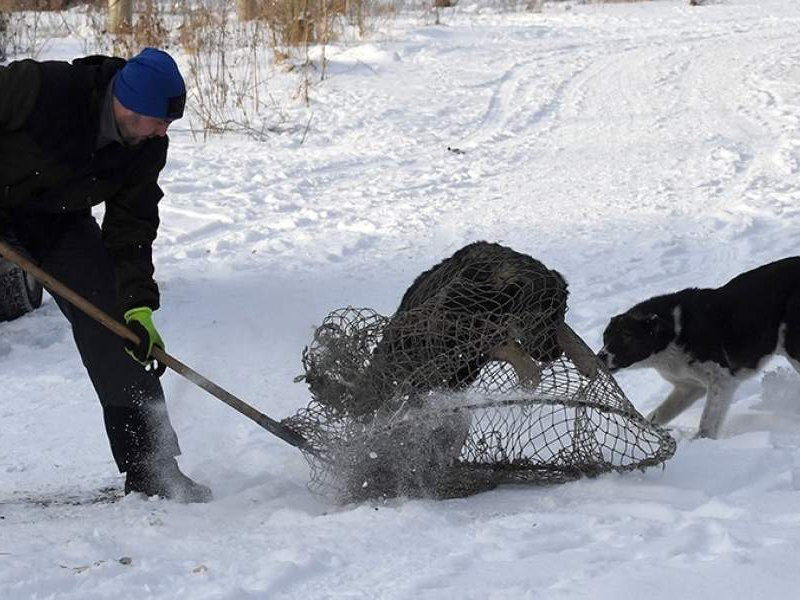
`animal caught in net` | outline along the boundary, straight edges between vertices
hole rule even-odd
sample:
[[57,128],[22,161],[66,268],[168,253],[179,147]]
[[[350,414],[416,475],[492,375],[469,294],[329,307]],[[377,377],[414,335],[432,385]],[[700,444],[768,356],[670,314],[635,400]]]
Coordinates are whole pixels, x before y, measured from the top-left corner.
[[303,352],[304,376],[313,399],[308,406],[283,422],[308,440],[305,455],[311,467],[311,489],[343,503],[396,496],[458,497],[489,489],[501,483],[546,483],[661,464],[673,455],[676,444],[666,431],[642,418],[589,348],[564,322],[568,293],[565,278],[533,258],[497,244],[476,241],[419,276],[405,294],[396,313],[390,319],[370,309],[349,307],[333,311],[316,330],[312,342]]

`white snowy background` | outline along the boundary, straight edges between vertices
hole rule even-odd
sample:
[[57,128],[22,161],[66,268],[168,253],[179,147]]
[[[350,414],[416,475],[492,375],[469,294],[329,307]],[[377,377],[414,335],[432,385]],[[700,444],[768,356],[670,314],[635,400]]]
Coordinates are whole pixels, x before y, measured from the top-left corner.
[[[301,128],[314,115],[302,145],[299,131],[271,135],[264,143],[233,135],[201,141],[177,124],[163,180],[162,224],[154,253],[163,296],[156,320],[171,353],[278,420],[310,400],[305,386],[292,382],[314,326],[332,309],[354,303],[390,314],[415,276],[471,240],[499,241],[536,257],[565,274],[571,286],[568,322],[596,350],[609,317],[650,296],[692,286],[717,286],[744,270],[800,251],[800,3],[795,0],[727,0],[693,8],[684,0],[628,4],[546,4],[542,13],[500,12],[466,0],[436,27],[402,14],[366,42],[328,49],[329,77],[312,88],[310,107],[286,96],[285,110]],[[164,377],[171,417],[183,444],[182,469],[212,487],[217,498],[205,506],[129,497],[110,504],[72,506],[68,501],[123,482],[112,462],[97,402],[64,320],[50,298],[40,310],[0,327],[0,599],[188,598],[195,599],[554,599],[797,598],[800,580],[800,378],[779,358],[741,388],[719,440],[693,440],[701,405],[676,419],[677,454],[662,469],[585,480],[554,487],[504,487],[469,498],[445,501],[407,500],[337,507],[307,491],[308,469],[300,453],[173,373]],[[652,410],[670,389],[654,371],[623,372],[617,379],[640,412]],[[81,52],[69,38],[47,48],[46,57],[68,59]],[[28,496],[53,501],[47,508],[25,501]]]

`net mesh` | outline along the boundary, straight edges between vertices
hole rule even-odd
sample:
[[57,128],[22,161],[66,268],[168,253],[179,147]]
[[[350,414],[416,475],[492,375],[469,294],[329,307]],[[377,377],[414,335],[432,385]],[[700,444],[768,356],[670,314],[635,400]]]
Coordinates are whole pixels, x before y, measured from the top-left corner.
[[303,352],[304,379],[313,399],[307,407],[283,422],[309,441],[304,453],[311,467],[311,490],[343,503],[396,496],[459,497],[503,484],[560,482],[588,475],[641,468],[662,463],[674,454],[675,443],[665,430],[648,422],[638,413],[588,347],[564,322],[568,287],[562,276],[533,258],[497,244],[479,242],[463,248],[417,278],[390,319],[368,308],[347,307],[333,311],[316,330],[312,342]]

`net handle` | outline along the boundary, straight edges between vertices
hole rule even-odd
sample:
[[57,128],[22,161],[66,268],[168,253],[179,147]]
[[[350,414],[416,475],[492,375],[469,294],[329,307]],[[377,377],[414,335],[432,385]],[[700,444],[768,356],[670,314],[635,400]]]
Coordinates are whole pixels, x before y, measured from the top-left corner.
[[[272,434],[291,445],[305,451],[311,451],[308,441],[298,433],[266,415],[159,348],[154,346],[151,353],[157,360],[210,394],[253,421]],[[17,252],[6,241],[0,240],[0,255],[28,273],[45,286],[50,292],[63,298],[71,304],[119,336],[136,344],[140,343],[139,338],[128,328],[114,319],[65,285],[45,272],[32,262]]]

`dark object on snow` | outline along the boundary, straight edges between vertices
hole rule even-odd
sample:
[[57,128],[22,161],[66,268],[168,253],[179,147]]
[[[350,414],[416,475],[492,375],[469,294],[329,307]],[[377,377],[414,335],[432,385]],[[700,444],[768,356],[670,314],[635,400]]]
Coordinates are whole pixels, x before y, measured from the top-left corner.
[[211,501],[212,495],[210,488],[194,481],[181,472],[175,459],[171,457],[166,459],[150,460],[143,463],[130,466],[126,474],[124,493],[141,493],[149,497],[156,496],[182,503],[205,503]]
[[0,258],[0,321],[8,321],[13,320],[37,308],[42,304],[43,288],[34,278],[27,274],[20,268],[13,264]]
[[561,274],[546,267],[539,261],[501,245],[478,241],[461,249],[418,277],[406,292],[373,358],[407,371],[418,371],[419,367],[434,361],[441,361],[444,369],[434,377],[411,377],[412,384],[424,391],[438,386],[444,380],[448,389],[462,389],[474,383],[483,367],[491,360],[509,360],[510,356],[519,357],[519,363],[510,360],[522,377],[538,377],[538,373],[530,373],[534,361],[550,363],[563,353],[557,337],[566,311],[567,283]]
[[705,405],[700,419],[698,437],[716,438],[728,412],[736,390],[747,378],[754,376],[769,358],[777,354],[785,356],[796,370],[800,369],[800,255],[775,261],[740,274],[718,288],[688,288],[642,301],[611,319],[603,334],[604,345],[597,357],[613,372],[630,367],[652,367],[674,387],[663,401],[647,418],[654,423],[665,425],[705,396]]
[[36,492],[13,492],[9,498],[0,498],[0,506],[5,505],[19,504],[30,505],[42,508],[65,506],[83,506],[113,503],[123,498],[123,490],[113,486],[108,486],[100,489],[91,491],[79,490],[74,488],[43,494]]
[[405,294],[396,313],[389,319],[369,309],[344,308],[329,314],[303,353],[304,377],[314,399],[307,408],[285,422],[309,441],[311,448],[306,454],[312,469],[312,488],[343,502],[402,495],[444,497],[463,496],[509,482],[556,482],[613,470],[628,470],[662,463],[674,453],[674,442],[665,431],[648,423],[633,407],[584,342],[564,323],[568,287],[563,277],[533,258],[497,244],[479,242],[467,246],[418,277]]

